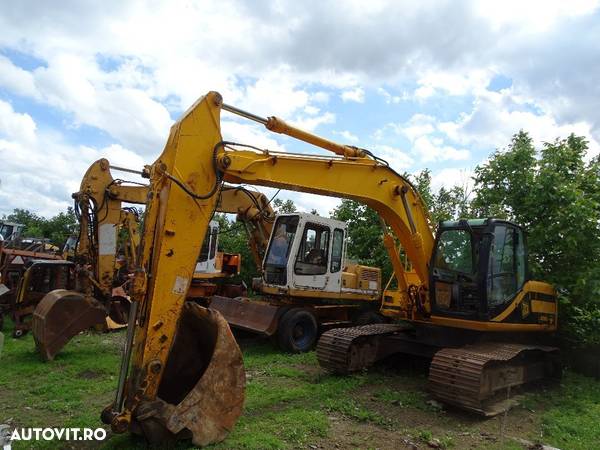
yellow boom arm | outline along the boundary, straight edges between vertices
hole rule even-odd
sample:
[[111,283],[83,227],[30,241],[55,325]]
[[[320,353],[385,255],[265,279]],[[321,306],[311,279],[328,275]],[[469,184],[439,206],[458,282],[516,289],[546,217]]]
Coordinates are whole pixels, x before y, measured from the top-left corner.
[[272,229],[275,218],[275,214],[268,200],[264,194],[243,188],[224,185],[221,190],[220,197],[217,208],[217,212],[236,214],[236,220],[244,224],[249,239],[248,240],[256,266],[260,269]]
[[[137,229],[133,225],[130,213],[122,209],[122,202],[138,204],[146,204],[149,187],[141,185],[125,185],[120,181],[113,178],[108,160],[100,159],[90,166],[83,177],[79,191],[73,194],[75,202],[75,209],[79,219],[79,239],[75,255],[84,263],[91,264],[94,270],[94,282],[105,298],[110,298],[113,280],[119,227],[124,226],[137,234]],[[131,244],[135,245],[139,238],[130,235]]]

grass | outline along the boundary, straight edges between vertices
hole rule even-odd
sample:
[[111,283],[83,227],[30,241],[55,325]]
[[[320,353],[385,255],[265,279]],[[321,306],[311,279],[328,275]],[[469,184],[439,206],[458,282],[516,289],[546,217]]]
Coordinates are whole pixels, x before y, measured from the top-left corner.
[[[442,448],[462,448],[467,445],[474,448],[517,449],[524,447],[509,437],[513,436],[566,449],[593,449],[600,440],[600,427],[596,424],[600,413],[600,382],[568,372],[560,385],[527,395],[521,408],[511,412],[515,425],[530,420],[521,432],[514,427],[507,428],[507,437],[497,438],[499,420],[483,420],[451,410],[441,410],[430,404],[425,388],[425,373],[406,370],[376,370],[345,377],[326,375],[318,366],[314,352],[298,355],[282,354],[267,341],[242,343],[247,374],[245,411],[227,440],[212,447],[216,449],[244,449],[343,448],[390,448],[405,438],[425,445],[435,439]],[[77,336],[52,362],[44,363],[37,356],[31,336],[17,340],[10,338],[10,329],[5,329],[5,345],[0,361],[0,424],[9,421],[13,427],[100,427],[99,412],[113,399],[124,333],[99,334],[88,333]],[[108,449],[147,448],[142,439],[126,435],[112,435],[106,442],[89,447]],[[13,448],[56,448],[56,443],[41,441],[25,445],[15,444]],[[189,441],[177,445],[178,449],[190,448]]]
[[396,406],[414,408],[426,411],[437,411],[437,408],[436,408],[427,402],[427,396],[424,391],[415,389],[407,390],[396,390],[385,387],[375,392],[374,396],[379,399],[385,402]]
[[566,448],[576,450],[584,450],[600,446],[600,426],[598,420],[600,416],[600,382],[584,376],[573,373],[567,373],[562,382],[558,393],[553,391],[545,391],[528,396],[528,401],[533,403],[533,407],[544,410],[541,421],[540,440],[560,448]]

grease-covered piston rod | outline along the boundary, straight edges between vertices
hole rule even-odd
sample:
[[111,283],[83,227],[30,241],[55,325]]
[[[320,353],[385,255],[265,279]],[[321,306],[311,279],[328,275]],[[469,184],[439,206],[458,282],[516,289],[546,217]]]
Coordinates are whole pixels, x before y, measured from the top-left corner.
[[360,158],[366,156],[364,150],[351,146],[340,144],[297,128],[287,123],[283,120],[274,116],[266,118],[261,117],[254,114],[224,103],[220,106],[224,110],[262,124],[270,131],[286,135],[322,148],[342,156],[352,158]]

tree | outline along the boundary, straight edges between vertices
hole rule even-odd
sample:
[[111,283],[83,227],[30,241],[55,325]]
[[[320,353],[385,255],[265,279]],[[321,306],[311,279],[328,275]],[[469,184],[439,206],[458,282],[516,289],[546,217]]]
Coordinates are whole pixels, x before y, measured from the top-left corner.
[[76,218],[72,207],[68,207],[66,212],[62,212],[55,216],[49,219],[45,218],[25,209],[14,209],[12,213],[3,217],[3,220],[19,223],[24,225],[22,235],[26,237],[48,238],[53,245],[61,246],[70,235],[77,233],[78,227],[78,222]]
[[279,198],[278,198],[273,201],[273,207],[275,211],[279,214],[283,214],[292,213],[298,211],[293,201],[289,199],[285,201]]
[[465,218],[470,216],[470,193],[466,185],[461,186],[457,185],[450,188],[441,187],[437,193],[432,191],[431,180],[431,171],[427,168],[415,175],[405,174],[404,176],[413,182],[414,186],[420,195],[430,216],[432,228],[435,228],[440,221],[451,220],[455,220],[459,218]]
[[241,267],[240,274],[237,281],[243,280],[249,288],[252,284],[252,278],[260,276],[260,272],[256,265],[248,243],[248,236],[245,228],[242,223],[229,220],[225,214],[215,214],[214,218],[219,224],[219,250],[228,253],[237,253],[241,255]]
[[528,233],[531,272],[533,276],[553,283],[561,291],[564,330],[570,335],[586,342],[600,342],[600,327],[595,327],[591,334],[587,328],[591,322],[600,325],[600,240],[600,161],[598,157],[586,163],[587,140],[583,137],[573,135],[544,144],[538,156],[531,139],[526,132],[521,131],[514,136],[507,150],[494,152],[488,162],[475,169],[475,188],[476,196],[473,202],[473,209],[482,216],[494,216],[511,220],[525,227]]

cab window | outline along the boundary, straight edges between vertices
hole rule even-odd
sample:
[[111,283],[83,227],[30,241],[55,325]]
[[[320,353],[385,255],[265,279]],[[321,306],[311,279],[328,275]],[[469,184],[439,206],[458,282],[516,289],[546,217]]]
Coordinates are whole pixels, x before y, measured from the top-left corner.
[[332,249],[331,258],[331,267],[330,269],[331,273],[335,273],[341,270],[342,262],[344,238],[344,231],[341,229],[335,229],[333,233]]
[[470,231],[464,230],[446,230],[440,236],[436,253],[435,263],[435,267],[444,270],[448,270],[470,274],[474,273],[472,248]]
[[209,257],[211,260],[215,258],[215,256],[217,249],[217,244],[219,229],[218,227],[212,227],[211,230],[210,250],[210,254]]
[[487,280],[487,290],[488,304],[492,307],[500,305],[510,301],[525,282],[525,250],[524,241],[521,230],[514,227],[503,225],[497,225],[494,231],[494,238],[490,250]]
[[210,243],[211,238],[210,227],[209,227],[205,235],[203,242],[198,260],[198,262],[204,262],[208,260],[209,253]]
[[296,259],[295,268],[295,273],[301,275],[318,275],[325,274],[327,270],[329,242],[329,237],[330,231],[328,227],[309,223],[306,224]]
[[272,237],[267,254],[266,263],[269,266],[285,267],[287,263],[288,258],[298,225],[298,216],[282,216],[278,218],[272,234]]

